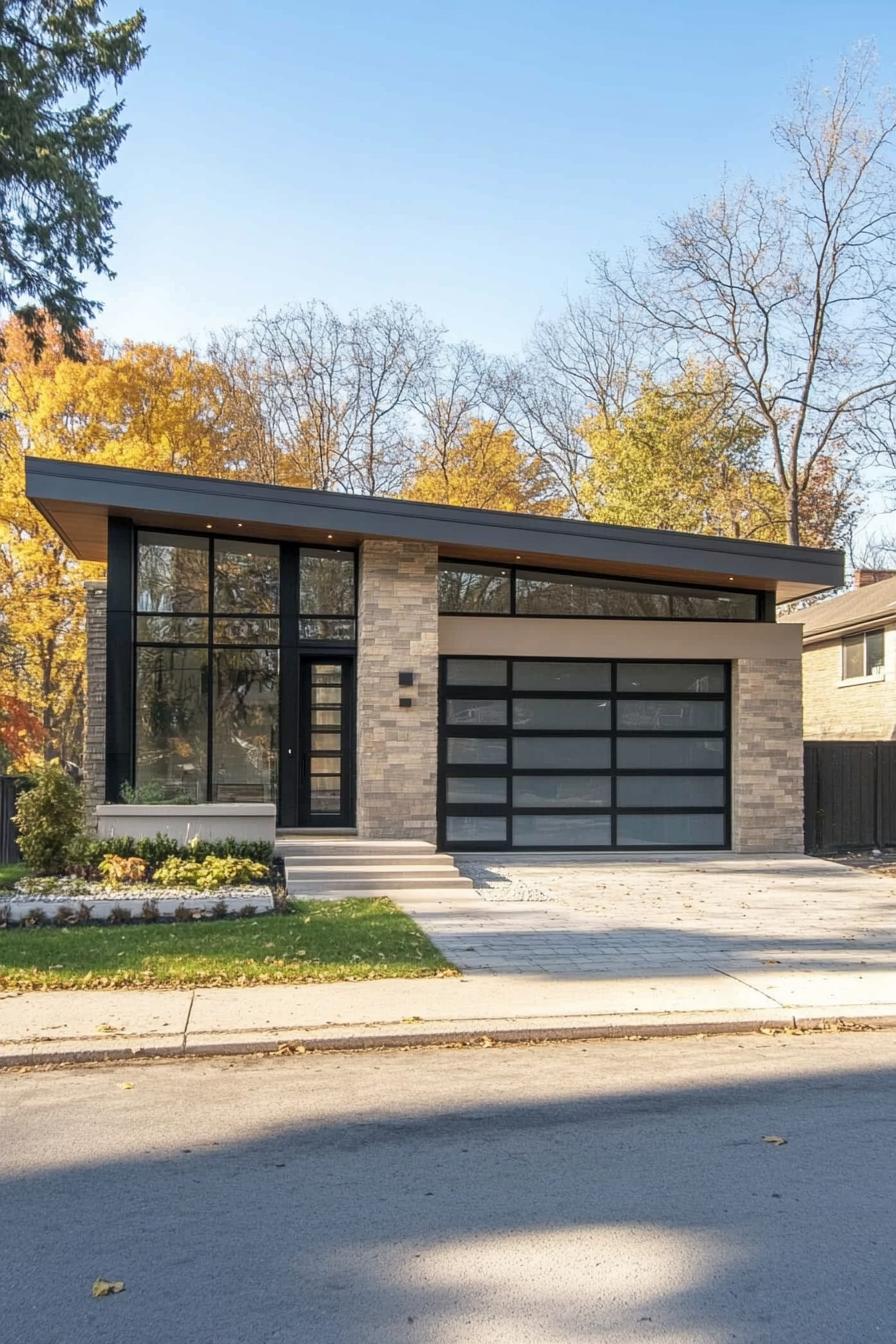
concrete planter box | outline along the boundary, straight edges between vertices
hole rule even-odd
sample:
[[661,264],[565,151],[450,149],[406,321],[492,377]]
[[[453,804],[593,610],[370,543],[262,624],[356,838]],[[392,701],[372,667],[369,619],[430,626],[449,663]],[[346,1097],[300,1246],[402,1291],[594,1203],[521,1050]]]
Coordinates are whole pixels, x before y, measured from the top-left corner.
[[274,842],[276,826],[276,806],[272,803],[220,803],[192,805],[162,804],[100,804],[96,809],[98,832],[101,837],[126,836],[149,839],[161,833],[184,845],[197,836],[203,840],[222,840],[228,838]]
[[198,892],[191,889],[184,889],[179,896],[156,896],[152,890],[143,890],[139,896],[128,896],[126,887],[116,894],[101,898],[90,896],[61,900],[12,893],[12,899],[0,901],[10,922],[17,925],[36,909],[41,909],[48,922],[52,921],[62,905],[77,909],[82,899],[90,906],[90,919],[95,922],[107,922],[113,908],[122,907],[128,910],[134,921],[140,922],[144,903],[149,900],[155,900],[160,917],[172,919],[179,906],[209,916],[214,906],[224,904],[229,914],[237,914],[248,905],[254,906],[257,913],[270,913],[274,907],[273,896],[269,886],[255,885],[235,895],[227,891]]

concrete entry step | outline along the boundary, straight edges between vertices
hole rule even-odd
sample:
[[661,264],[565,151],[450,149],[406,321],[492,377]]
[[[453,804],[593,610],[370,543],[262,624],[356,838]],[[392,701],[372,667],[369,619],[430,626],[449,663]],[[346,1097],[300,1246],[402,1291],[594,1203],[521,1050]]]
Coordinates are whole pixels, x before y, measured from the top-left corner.
[[[422,860],[431,861],[436,854],[435,846],[419,842],[401,842],[352,840],[338,843],[332,842],[308,841],[278,841],[275,845],[275,853],[284,859],[305,859],[318,861],[351,862],[355,860],[406,861]],[[451,862],[450,856],[444,856]]]
[[332,836],[280,836],[276,844],[276,853],[283,860],[288,896],[310,899],[341,899],[353,896],[388,895],[392,892],[468,890],[472,885],[471,878],[461,875],[450,856],[436,851],[435,845],[425,841],[396,839],[361,839],[355,836]]
[[432,852],[403,854],[399,852],[381,852],[374,854],[297,854],[293,852],[281,852],[279,856],[287,869],[303,870],[318,869],[379,869],[383,868],[401,870],[425,868],[453,868],[451,856]]
[[468,890],[473,886],[468,879],[464,879],[450,873],[446,876],[408,874],[402,875],[393,874],[388,877],[344,877],[336,879],[306,879],[300,876],[292,877],[286,882],[288,895],[316,899],[336,891],[352,895],[388,894],[389,891],[418,889],[424,887],[433,890]]
[[275,837],[279,840],[293,837],[299,839],[316,837],[330,839],[337,837],[357,836],[357,829],[353,827],[300,827],[296,828],[277,828]]

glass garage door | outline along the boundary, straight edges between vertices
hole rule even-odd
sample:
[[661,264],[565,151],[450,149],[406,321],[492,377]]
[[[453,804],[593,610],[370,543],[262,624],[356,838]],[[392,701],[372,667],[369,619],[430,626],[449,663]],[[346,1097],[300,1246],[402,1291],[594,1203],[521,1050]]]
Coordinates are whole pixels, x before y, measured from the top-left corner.
[[647,849],[726,848],[728,844],[729,663],[699,662],[556,660],[449,657],[441,659],[440,716],[440,844],[449,849]]

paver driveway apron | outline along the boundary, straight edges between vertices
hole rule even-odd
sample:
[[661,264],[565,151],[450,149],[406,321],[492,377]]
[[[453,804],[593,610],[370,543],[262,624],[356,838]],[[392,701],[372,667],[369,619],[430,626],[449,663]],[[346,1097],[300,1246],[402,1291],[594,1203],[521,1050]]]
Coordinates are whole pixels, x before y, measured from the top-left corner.
[[720,975],[741,982],[756,998],[784,1006],[840,1004],[843,973],[861,984],[861,1002],[896,1004],[896,881],[868,872],[801,855],[689,854],[554,854],[457,856],[458,867],[473,879],[475,890],[445,896],[395,896],[440,948],[462,971],[558,977],[627,979],[648,976]]

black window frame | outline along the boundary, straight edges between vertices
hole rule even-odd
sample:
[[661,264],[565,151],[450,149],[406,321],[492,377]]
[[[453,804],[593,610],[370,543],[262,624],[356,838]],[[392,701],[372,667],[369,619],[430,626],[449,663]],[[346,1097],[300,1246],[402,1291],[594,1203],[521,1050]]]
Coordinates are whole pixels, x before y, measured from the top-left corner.
[[[506,572],[509,577],[509,609],[505,611],[476,611],[444,608],[439,598],[439,615],[501,620],[516,617],[535,620],[641,621],[649,620],[679,623],[689,621],[716,621],[728,625],[775,621],[774,593],[745,587],[686,583],[675,581],[641,579],[622,575],[578,570],[563,570],[527,564],[503,564],[476,561],[440,554],[438,565],[469,565],[478,568]],[[714,617],[686,615],[597,615],[566,613],[522,612],[517,609],[517,577],[520,572],[544,575],[546,579],[584,578],[652,590],[669,590],[670,595],[713,596],[733,595],[751,597],[755,604],[755,615],[751,617]]]
[[[570,851],[666,852],[731,849],[731,662],[723,659],[567,658],[506,655],[506,685],[458,686],[447,682],[448,661],[454,657],[475,661],[502,661],[497,655],[441,655],[439,662],[438,800],[438,847],[458,852],[532,852],[564,849]],[[605,694],[610,703],[610,722],[606,731],[573,729],[513,729],[514,665],[534,662],[588,662],[610,666],[610,688]],[[606,775],[610,782],[611,804],[606,808],[564,806],[519,808],[513,805],[513,781],[515,774],[566,776]],[[619,806],[617,795],[617,779],[636,776],[660,776],[672,778],[722,777],[724,802],[718,807],[684,806]],[[723,817],[723,838],[719,843],[617,845],[618,816],[619,815],[710,815]],[[717,730],[620,729],[617,724],[617,704],[645,699],[723,702],[722,727]],[[642,738],[718,740],[724,745],[724,768],[676,767],[619,767],[617,757],[619,740]],[[605,845],[513,845],[513,815],[547,815],[609,816],[611,841]],[[708,692],[665,692],[619,691],[618,667],[649,662],[657,664],[704,664],[723,668],[723,690]],[[514,737],[597,738],[610,741],[610,758],[608,767],[552,768],[514,765]],[[507,699],[507,723],[502,726],[447,725],[444,707],[447,697]],[[505,804],[449,804],[446,797],[448,777],[502,777],[508,781]],[[447,744],[451,737],[476,737],[506,740],[505,764],[447,764]],[[472,814],[505,818],[505,841],[453,841],[447,836],[447,818]],[[602,696],[598,691],[561,691],[543,693],[558,699],[593,699]]]
[[[117,761],[114,773],[107,768],[107,794],[110,802],[119,802],[122,785],[136,781],[138,707],[136,701],[138,649],[145,648],[193,648],[206,650],[208,686],[206,713],[206,780],[204,804],[213,802],[214,765],[214,653],[247,649],[275,650],[278,654],[278,732],[279,754],[276,804],[280,815],[284,797],[292,793],[292,785],[286,782],[286,744],[296,751],[298,734],[298,670],[301,656],[355,656],[357,645],[357,618],[359,583],[359,549],[322,543],[281,541],[215,529],[180,529],[128,523],[127,531],[121,527],[120,548],[127,546],[129,567],[128,660],[129,691],[116,702],[113,719],[107,715],[107,743],[126,744],[127,763]],[[141,535],[201,538],[208,542],[207,610],[186,615],[207,621],[206,640],[165,641],[137,638],[138,616],[182,617],[185,613],[165,611],[142,612],[138,610],[138,576]],[[300,591],[300,555],[302,548],[352,555],[354,567],[354,613],[333,618],[318,616],[306,619],[336,619],[352,621],[352,639],[305,639],[301,638]],[[215,565],[215,542],[225,544],[235,542],[279,547],[280,571],[278,612],[216,612],[214,601]],[[215,642],[215,618],[224,620],[277,621],[279,639]],[[107,649],[107,668],[113,665]],[[110,527],[110,564],[112,559]]]

